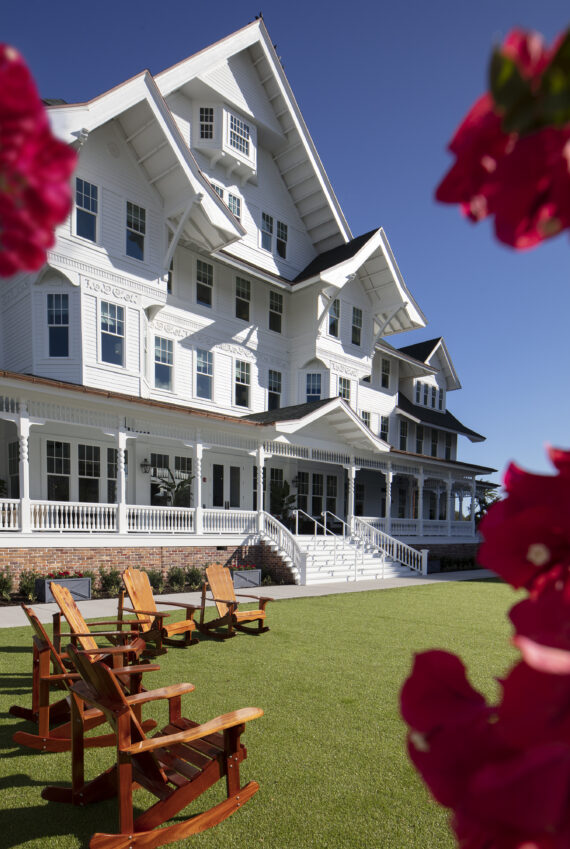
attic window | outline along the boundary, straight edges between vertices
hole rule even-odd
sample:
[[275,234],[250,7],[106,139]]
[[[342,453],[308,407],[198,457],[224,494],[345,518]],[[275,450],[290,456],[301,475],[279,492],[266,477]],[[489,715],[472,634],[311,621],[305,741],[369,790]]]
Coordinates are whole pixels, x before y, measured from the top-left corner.
[[200,107],[200,139],[214,139],[214,111],[213,107]]
[[250,155],[250,129],[248,124],[232,114],[230,116],[230,132],[229,137],[230,145],[248,158]]

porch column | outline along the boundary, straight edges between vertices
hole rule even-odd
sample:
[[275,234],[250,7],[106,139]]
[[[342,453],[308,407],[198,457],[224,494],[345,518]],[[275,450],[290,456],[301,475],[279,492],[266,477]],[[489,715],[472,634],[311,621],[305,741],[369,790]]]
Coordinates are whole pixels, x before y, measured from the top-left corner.
[[385,507],[386,517],[386,533],[391,534],[392,524],[391,520],[392,500],[392,489],[393,473],[390,468],[385,472],[386,488],[386,503]]
[[418,533],[421,537],[423,534],[423,492],[424,476],[422,472],[416,476],[417,481],[418,493],[418,508],[417,512],[418,528]]
[[202,495],[202,467],[203,447],[202,443],[197,442],[194,447],[194,481],[193,494],[195,509],[195,515],[194,532],[197,536],[203,533],[203,518]]
[[474,479],[471,488],[471,496],[470,517],[471,531],[474,536],[475,534],[475,501],[476,483]]
[[121,534],[128,532],[128,522],[126,504],[126,486],[125,465],[126,443],[127,436],[125,431],[120,430],[117,435],[117,501],[118,505],[117,522],[117,533]]
[[264,509],[263,498],[263,479],[264,473],[265,453],[263,445],[260,444],[256,452],[257,478],[257,528],[258,532],[263,532],[263,513]]
[[447,531],[448,537],[451,537],[451,529],[452,517],[454,513],[453,483],[451,477],[446,481],[446,485],[447,525]]
[[352,464],[347,468],[348,480],[348,493],[347,516],[347,523],[351,533],[353,532],[354,518],[355,485],[356,467]]
[[30,491],[29,446],[29,439],[30,425],[28,412],[26,404],[22,402],[20,404],[20,415],[17,423],[19,450],[19,476],[20,498],[20,526],[22,532],[27,533],[31,531],[31,510]]

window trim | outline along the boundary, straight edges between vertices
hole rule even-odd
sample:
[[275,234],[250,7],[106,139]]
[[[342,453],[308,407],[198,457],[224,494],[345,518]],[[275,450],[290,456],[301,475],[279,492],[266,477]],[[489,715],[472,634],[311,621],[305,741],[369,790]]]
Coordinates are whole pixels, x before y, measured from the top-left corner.
[[[118,368],[125,368],[126,362],[126,313],[124,307],[111,301],[106,301],[101,298],[98,302],[99,325],[98,344],[99,361],[102,365]],[[122,340],[122,351],[121,362],[118,363],[103,359],[103,334],[109,337],[115,337]],[[118,319],[117,314],[114,321],[122,324],[123,334],[115,333],[103,329],[103,304],[113,308],[114,310],[122,312],[122,319]]]
[[[130,259],[134,259],[140,262],[146,262],[146,257],[145,243],[146,239],[146,207],[141,206],[132,201],[126,199],[125,216],[125,255]],[[142,256],[138,256],[128,251],[129,245],[129,233],[142,237]],[[139,228],[142,227],[142,229],[136,229],[133,225],[133,219],[136,217],[139,221]],[[129,211],[131,216],[131,226],[129,226]],[[135,207],[138,212],[135,214]],[[137,243],[135,238],[134,243]]]
[[[234,366],[233,397],[234,406],[239,407],[242,409],[251,409],[251,391],[252,387],[251,376],[251,363],[246,360],[242,360],[234,359]],[[247,404],[240,404],[237,400],[237,386],[243,386],[247,387]],[[247,381],[238,380],[238,365],[243,367],[243,374],[247,376]]]
[[[214,397],[214,357],[213,352],[206,349],[197,349],[195,351],[194,380],[194,394],[196,398],[207,401],[213,401]],[[210,383],[210,395],[208,396],[200,395],[198,391],[198,374],[209,379]],[[199,360],[198,357],[199,354],[206,354],[207,360],[207,365],[211,372],[198,371]]]
[[[154,333],[153,360],[153,389],[156,391],[163,392],[174,393],[175,389],[174,378],[174,340],[168,338]],[[166,388],[162,386],[157,386],[156,373],[156,365],[163,365],[170,369],[170,387]],[[156,359],[157,351],[157,340],[163,341],[167,343],[167,354],[170,354],[171,358],[171,363]]]
[[[338,339],[340,336],[340,327],[341,307],[339,298],[336,298],[331,301],[328,312],[328,335]],[[334,325],[336,329],[334,333],[332,329]]]
[[[281,334],[283,329],[284,298],[282,293],[269,290],[268,322],[268,329],[274,332]],[[272,320],[272,316],[277,316],[273,320],[279,324],[279,330],[275,327],[271,327]],[[276,298],[280,299],[278,309],[275,308],[275,304],[274,302]]]
[[[362,343],[363,310],[360,308],[353,305],[352,313],[351,341],[353,345],[360,347]],[[355,334],[359,340],[355,342]]]
[[[74,204],[73,227],[74,227],[73,234],[79,238],[95,244],[99,244],[99,232],[100,228],[99,221],[99,184],[91,182],[83,177],[75,174]],[[95,237],[92,239],[88,236],[79,233],[78,222],[78,213],[80,210],[90,216],[94,217]],[[92,188],[90,189],[95,189],[95,197],[90,196],[90,201],[95,203],[96,207],[94,211],[84,206],[79,206],[78,197],[79,190],[78,185],[78,180]],[[81,189],[81,195],[86,194]]]
[[[51,360],[67,360],[70,356],[70,316],[69,293],[65,292],[48,292],[46,299],[46,325],[48,330],[47,335],[47,357]],[[51,335],[50,330],[52,327],[57,328],[67,327],[67,354],[63,355],[53,355],[50,353],[51,347]],[[58,308],[49,306],[49,298],[67,298],[67,323],[49,323],[50,311],[55,312],[63,309],[62,307]]]
[[[196,260],[196,287],[195,289],[196,305],[212,309],[214,305],[214,265],[198,258]],[[205,300],[200,300],[198,296],[200,286],[206,287],[205,291],[209,291],[210,302],[208,304]],[[206,279],[198,279],[203,272],[206,276]],[[202,270],[201,266],[205,267]]]

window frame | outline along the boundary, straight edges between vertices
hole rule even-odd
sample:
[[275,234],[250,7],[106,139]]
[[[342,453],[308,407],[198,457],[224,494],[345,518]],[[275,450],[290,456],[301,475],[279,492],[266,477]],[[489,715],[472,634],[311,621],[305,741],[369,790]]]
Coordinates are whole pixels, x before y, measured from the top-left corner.
[[371,419],[371,411],[361,410],[360,416],[364,424],[370,429]]
[[[55,292],[53,293],[47,293],[46,304],[46,319],[48,331],[48,357],[51,359],[68,359],[70,355],[70,346],[69,331],[70,327],[69,316],[69,294],[64,292]],[[65,342],[67,354],[52,354],[52,338],[54,341],[54,348],[58,334],[54,331],[65,328]],[[66,305],[64,308],[63,303],[59,306],[53,304],[50,307],[50,299],[61,299],[61,303],[65,299]],[[54,321],[50,323],[50,317],[55,318],[56,315],[60,315],[62,319],[66,317],[67,321],[58,322]]]
[[[251,281],[246,278],[236,275],[235,280],[235,317],[241,320],[248,322],[250,321],[251,291]],[[245,314],[242,315],[238,314],[241,308]]]
[[[126,212],[125,225],[126,237],[125,252],[126,256],[141,262],[145,261],[146,218],[146,208],[138,205],[132,201],[126,200]],[[140,245],[137,251],[129,252],[129,245]],[[138,227],[134,226],[138,223]],[[140,250],[140,256],[138,255]]]
[[[320,372],[312,373],[306,373],[305,388],[305,392],[306,402],[309,403],[322,399],[322,375]],[[315,388],[318,382],[318,397],[316,397],[316,391],[309,392],[310,384],[314,382]]]
[[[214,396],[214,363],[213,352],[205,349],[196,349],[195,356],[195,397],[205,400],[212,401]],[[209,395],[200,394],[199,385],[204,382],[208,381],[210,391]],[[200,355],[205,353],[205,365],[208,371],[200,371]]]
[[213,140],[215,136],[215,109],[211,106],[199,106],[199,136],[200,140]]
[[[251,362],[236,359],[234,365],[234,406],[249,409],[251,404]],[[244,399],[247,403],[242,403],[238,398],[238,386],[240,389],[239,395],[244,392]],[[241,387],[246,387],[242,391]]]
[[351,341],[353,345],[360,347],[362,343],[362,331],[363,313],[361,308],[354,306],[352,308],[352,318]]
[[340,299],[336,297],[330,304],[328,312],[328,335],[338,339],[340,334],[340,316],[341,312]]
[[339,376],[338,379],[338,396],[350,404],[351,394],[351,383],[350,378]]
[[379,436],[383,441],[388,442],[389,432],[389,427],[390,421],[389,416],[380,415],[380,421]]
[[241,222],[242,208],[242,199],[238,196],[232,193],[228,193],[228,198],[227,205],[230,210],[236,219]]
[[282,293],[269,290],[269,297],[268,329],[277,333],[282,333],[282,322],[284,311],[284,299]]
[[[75,211],[74,222],[75,228],[74,233],[77,237],[91,242],[97,245],[99,238],[99,189],[98,185],[76,175],[75,182]],[[94,233],[93,237],[80,232],[79,220],[93,222]],[[80,195],[83,201],[87,201],[88,206],[83,203],[80,205],[79,199]],[[90,190],[87,194],[84,189],[86,185]],[[81,188],[77,185],[81,182]],[[94,209],[90,208],[94,205]],[[78,213],[82,213],[81,217]]]
[[278,219],[276,223],[275,244],[276,252],[279,257],[283,259],[287,259],[288,229],[288,225]]
[[[174,393],[174,344],[173,340],[166,337],[161,337],[154,333],[154,353],[153,357],[154,369],[154,381],[153,386],[155,390]],[[169,386],[158,385],[157,376],[157,366],[165,369],[169,369]],[[160,352],[161,356],[164,354],[170,358],[170,362],[163,359],[157,359],[157,352]],[[157,341],[167,343],[164,345],[160,345],[157,350]]]
[[231,148],[247,159],[251,161],[252,137],[250,124],[232,112],[229,112],[228,131],[228,143]]
[[274,225],[274,217],[263,211],[262,211],[261,216],[260,239],[260,245],[262,249],[270,253],[272,252]]
[[[125,364],[126,335],[125,332],[125,308],[115,303],[101,300],[99,303],[99,361],[107,365],[116,366],[124,368]],[[104,359],[104,339],[109,340],[114,339],[121,340],[121,355],[120,362],[110,359]],[[104,330],[103,323],[105,318],[114,321],[117,327],[120,325],[122,329],[122,333]],[[104,307],[108,307],[115,311],[115,316],[113,317],[108,313],[104,315]],[[119,313],[123,314],[121,318],[118,317]]]
[[[212,264],[200,259],[196,259],[196,304],[211,309],[213,305],[214,275],[214,267]],[[208,292],[209,301],[204,298]]]
[[268,369],[267,411],[281,408],[282,384],[282,372],[272,369]]

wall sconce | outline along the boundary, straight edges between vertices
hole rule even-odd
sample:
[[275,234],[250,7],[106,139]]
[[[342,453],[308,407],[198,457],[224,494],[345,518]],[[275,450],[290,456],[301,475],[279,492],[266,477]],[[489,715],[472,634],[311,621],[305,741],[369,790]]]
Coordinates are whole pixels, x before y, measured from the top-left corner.
[[140,468],[143,473],[146,474],[150,473],[152,467],[149,461],[145,458],[140,464]]

